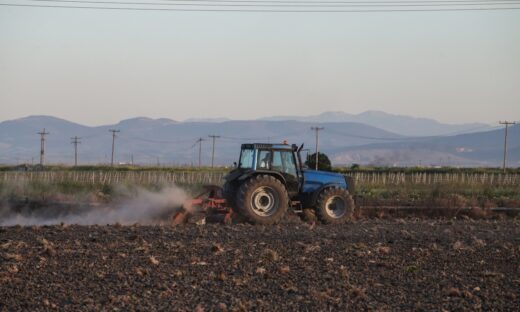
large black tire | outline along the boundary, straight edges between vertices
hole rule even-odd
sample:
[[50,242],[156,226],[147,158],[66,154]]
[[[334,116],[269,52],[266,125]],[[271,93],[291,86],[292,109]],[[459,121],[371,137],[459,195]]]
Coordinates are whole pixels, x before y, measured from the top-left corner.
[[316,212],[316,215],[321,222],[328,224],[338,224],[343,223],[348,220],[352,216],[355,207],[353,199],[348,190],[336,187],[324,189],[318,197],[315,208]]
[[279,222],[287,212],[289,199],[287,191],[284,185],[277,179],[272,176],[266,175],[257,175],[244,182],[239,188],[236,197],[235,205],[237,212],[249,222],[255,224],[274,224]]

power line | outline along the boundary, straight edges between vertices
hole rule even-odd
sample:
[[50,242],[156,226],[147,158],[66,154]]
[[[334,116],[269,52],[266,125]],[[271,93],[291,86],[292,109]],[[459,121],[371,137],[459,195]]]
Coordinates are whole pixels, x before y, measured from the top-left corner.
[[[252,137],[248,138],[242,137],[237,137],[221,136],[221,138],[225,140],[238,141],[261,141],[266,140],[270,137],[267,136],[259,137]],[[272,139],[272,136],[271,137]]]
[[45,8],[79,9],[103,10],[136,11],[166,11],[189,12],[230,12],[261,13],[367,13],[408,12],[433,12],[456,11],[487,11],[510,10],[520,10],[520,7],[490,7],[484,8],[441,8],[419,9],[383,9],[343,10],[298,10],[262,9],[211,9],[173,8],[149,8],[127,7],[114,7],[92,6],[50,5],[22,4],[9,4],[1,3],[0,6],[11,7],[22,7]]
[[301,134],[303,132],[300,130],[280,135],[274,135],[258,137],[237,137],[221,136],[222,139],[232,140],[239,141],[259,141],[272,139],[279,138],[285,138],[290,136],[297,135]]
[[[432,136],[412,137],[378,137],[345,133],[328,128],[327,132],[347,137],[357,138],[369,140],[384,141],[413,141],[421,139],[431,139],[449,137],[453,135],[462,134],[471,134],[473,130],[486,129],[493,130],[499,127],[491,127],[486,125],[464,130],[460,130],[455,132],[448,133],[441,135]],[[236,137],[222,136],[222,139],[236,141],[259,141],[264,140],[268,138],[281,138],[301,134],[302,131],[297,131],[289,133],[286,134],[273,136],[253,137]]]
[[115,143],[116,133],[120,132],[120,130],[112,129],[110,129],[109,132],[112,132],[112,147],[111,160],[111,164],[112,168],[114,164],[114,157]]
[[45,136],[51,133],[47,132],[46,133],[45,127],[42,132],[38,132],[37,134],[39,134],[41,136],[40,141],[41,144],[40,149],[40,165],[43,166],[44,164],[45,145]]
[[193,145],[199,144],[198,163],[198,167],[200,168],[202,163],[201,158],[202,146],[202,142],[206,140],[201,137],[196,141],[197,142]]
[[85,132],[83,136],[82,137],[83,139],[87,139],[105,136],[105,133],[104,132],[100,132],[100,130],[95,130],[99,132],[98,133],[94,133],[89,135],[84,135],[86,134]]
[[516,123],[517,122],[501,121],[500,120],[499,124],[505,125],[504,142],[503,162],[503,169],[504,173],[506,170],[507,152],[507,145],[508,127],[510,125],[515,125]]
[[77,166],[77,145],[81,143],[79,140],[80,138],[76,136],[72,138],[71,139],[71,143],[74,144],[75,158],[74,157],[75,161],[75,166]]
[[328,129],[328,132],[348,137],[364,139],[370,140],[395,141],[414,140],[421,139],[421,137],[410,137],[394,138],[390,138],[376,137],[359,135],[351,134],[344,133],[330,129]]
[[349,7],[353,8],[360,7],[366,8],[393,7],[430,7],[441,6],[445,7],[456,6],[482,6],[501,5],[520,4],[517,0],[501,0],[489,2],[490,1],[478,1],[472,2],[468,1],[452,3],[435,3],[435,1],[407,2],[394,2],[364,3],[360,2],[352,3],[315,3],[311,4],[294,2],[294,3],[287,2],[271,3],[254,3],[240,2],[242,4],[221,2],[215,3],[208,1],[205,3],[180,3],[176,2],[164,3],[136,2],[108,1],[73,0],[31,0],[29,1],[64,3],[71,3],[105,5],[123,5],[146,6],[177,6],[225,7],[268,7],[273,8],[284,7],[309,8],[338,7],[336,8]]
[[319,157],[318,159],[319,151],[319,131],[323,130],[324,128],[325,127],[321,127],[315,126],[317,127],[311,127],[311,130],[315,131],[316,135],[316,157],[315,170],[318,170],[318,165]]
[[476,130],[481,130],[486,129],[484,130],[488,131],[494,130],[500,127],[492,127],[489,125],[483,125],[481,126],[475,127],[467,129],[455,131],[448,132],[433,136],[426,136],[422,138],[435,138],[440,137],[438,138],[453,136],[461,134],[468,134],[481,132]]
[[[199,2],[222,3],[285,3],[294,4],[294,3],[317,4],[351,4],[380,3],[384,4],[391,3],[423,3],[427,2],[438,3],[459,3],[482,2],[515,2],[519,0],[417,0],[403,1],[399,0],[393,1],[309,1],[301,0],[295,1],[285,0],[163,0],[161,1],[176,2]],[[33,0],[36,1],[46,1],[44,0]]]
[[480,129],[487,129],[490,131],[497,129],[498,127],[481,126],[465,130],[461,130],[454,132],[448,133],[441,135],[428,136],[406,137],[391,138],[385,137],[377,137],[360,135],[350,134],[344,133],[339,131],[333,130],[329,128],[327,132],[348,137],[364,139],[368,140],[385,141],[414,141],[428,139],[432,139],[445,138],[457,135],[470,134],[478,133],[478,131],[472,132],[472,131]]
[[[195,143],[189,147],[185,147],[180,149],[178,147],[176,150],[172,150],[171,153],[184,153],[188,151],[193,149],[197,144],[197,142]],[[193,142],[193,140],[190,141]]]
[[214,165],[214,160],[215,146],[215,142],[216,138],[220,138],[220,136],[216,135],[208,135],[208,137],[212,138],[212,149],[211,166],[213,169]]
[[132,140],[137,140],[145,142],[163,144],[172,144],[185,143],[192,142],[192,140],[191,139],[179,140],[171,140],[173,141],[167,140],[157,140],[144,138],[140,137],[130,136],[124,136],[124,138]]

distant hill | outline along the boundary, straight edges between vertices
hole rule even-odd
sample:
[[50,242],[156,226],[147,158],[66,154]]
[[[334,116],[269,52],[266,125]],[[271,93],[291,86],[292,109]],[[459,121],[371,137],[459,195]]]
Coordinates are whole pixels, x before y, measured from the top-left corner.
[[[361,163],[365,164],[406,166],[417,165],[440,165],[463,166],[501,166],[503,158],[504,129],[444,137],[412,138],[383,143],[378,143],[361,146],[347,147],[333,152],[335,163]],[[520,125],[510,127],[508,141],[508,165],[515,167],[520,167]]]
[[[314,153],[315,136],[309,127],[319,125],[325,128],[320,134],[320,150],[328,154],[335,165],[349,165],[353,163],[385,165],[446,165],[469,166],[496,166],[501,165],[503,141],[503,129],[450,136],[407,137],[365,124],[354,122],[318,122],[287,120],[276,121],[264,120],[206,122],[179,122],[168,119],[135,118],[124,120],[116,124],[93,127],[86,126],[49,116],[32,116],[0,123],[0,163],[37,163],[39,159],[40,137],[37,133],[44,128],[50,133],[46,139],[46,163],[73,163],[73,145],[69,142],[72,136],[82,137],[79,147],[79,163],[84,164],[110,163],[112,137],[109,128],[121,130],[116,139],[116,152],[115,161],[119,163],[129,163],[133,160],[135,164],[190,165],[198,163],[198,148],[197,139],[202,138],[202,165],[208,165],[211,160],[211,142],[208,134],[220,135],[216,142],[215,163],[219,165],[231,165],[238,156],[240,144],[250,142],[281,142],[285,140],[298,144],[305,143],[305,153]],[[520,126],[510,127],[509,146],[509,164],[520,167]]]
[[186,122],[218,122],[231,121],[231,119],[227,118],[190,118],[183,121]]
[[[213,134],[221,136],[217,141],[216,156],[216,164],[232,164],[237,158],[241,143],[254,142],[281,142],[285,139],[292,143],[302,144],[304,141],[309,149],[314,147],[314,135],[310,128],[314,124],[296,121],[263,121],[257,120],[245,121],[199,122],[177,122],[166,119],[136,118],[124,120],[114,125],[107,125],[95,127],[89,127],[48,116],[33,116],[0,123],[0,163],[35,162],[39,160],[40,137],[36,134],[44,128],[49,132],[46,143],[46,161],[54,163],[72,163],[73,147],[70,143],[70,138],[74,136],[82,137],[79,147],[79,163],[109,163],[111,154],[111,134],[108,130],[113,128],[121,131],[116,138],[116,161],[129,163],[133,155],[134,163],[151,164],[189,164],[198,162],[198,146],[194,142],[199,138],[203,138],[203,164],[209,164],[211,147],[208,135]],[[320,143],[324,147],[338,149],[347,146],[352,146],[384,141],[390,138],[396,139],[402,136],[359,123],[322,123],[327,130],[327,134],[322,136]]]
[[336,112],[325,112],[318,115],[310,116],[274,116],[261,118],[261,120],[281,121],[284,120],[294,120],[308,122],[355,122],[369,125],[391,132],[407,136],[425,136],[442,135],[466,133],[478,131],[483,131],[491,129],[491,126],[483,123],[453,124],[444,124],[432,119],[390,114],[382,111],[368,111],[358,114],[351,114],[338,111]]
[[148,128],[160,127],[169,125],[177,123],[176,121],[169,119],[165,118],[155,119],[144,117],[136,117],[138,118],[133,118],[120,121],[118,124],[113,126],[123,130],[139,128],[139,129]]

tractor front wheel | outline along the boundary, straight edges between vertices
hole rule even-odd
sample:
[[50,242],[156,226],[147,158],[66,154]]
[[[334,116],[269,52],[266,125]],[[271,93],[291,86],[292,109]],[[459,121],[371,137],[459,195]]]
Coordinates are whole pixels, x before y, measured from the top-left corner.
[[241,185],[237,193],[235,202],[238,213],[242,216],[249,222],[256,224],[274,224],[279,222],[285,214],[288,208],[288,195],[285,186],[277,179],[272,176],[266,175],[258,175],[251,178]]
[[325,190],[320,194],[316,203],[316,214],[319,220],[327,224],[334,224],[343,223],[351,217],[354,210],[354,201],[348,191],[344,189],[336,187],[332,187]]

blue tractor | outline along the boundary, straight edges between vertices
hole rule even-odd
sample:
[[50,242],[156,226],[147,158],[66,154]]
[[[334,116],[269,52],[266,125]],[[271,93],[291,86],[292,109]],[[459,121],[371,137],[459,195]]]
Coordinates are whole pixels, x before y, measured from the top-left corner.
[[301,158],[302,144],[298,149],[297,145],[253,143],[255,144],[242,144],[238,165],[225,177],[224,197],[237,213],[249,222],[257,224],[273,224],[279,222],[290,208],[296,211],[301,211],[306,208],[313,208],[318,219],[325,223],[341,223],[347,220],[352,214],[354,210],[354,202],[352,197],[353,185],[352,179],[336,173],[311,170],[305,168]]
[[224,189],[214,186],[208,186],[203,194],[184,204],[183,208],[173,216],[173,224],[182,223],[187,214],[193,214],[197,211],[210,215],[215,212],[226,214],[225,219],[230,220],[232,215],[236,215],[253,224],[274,224],[280,222],[290,208],[299,213],[309,208],[314,210],[317,218],[324,223],[331,224],[343,223],[351,216],[355,208],[352,196],[353,192],[353,180],[340,174],[306,169],[301,159],[302,144],[298,149],[297,145],[254,143],[252,144],[242,144],[238,163],[232,171],[226,175]]

